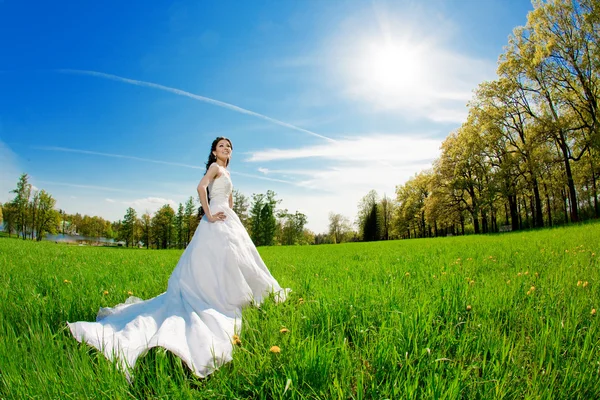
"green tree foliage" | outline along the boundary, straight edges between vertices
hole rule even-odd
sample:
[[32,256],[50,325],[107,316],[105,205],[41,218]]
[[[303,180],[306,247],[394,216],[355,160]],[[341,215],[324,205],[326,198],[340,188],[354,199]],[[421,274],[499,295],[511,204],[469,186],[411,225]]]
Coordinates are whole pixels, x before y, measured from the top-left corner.
[[329,217],[329,226],[328,232],[330,239],[332,243],[341,243],[349,240],[351,236],[352,232],[352,227],[349,219],[341,214],[332,212],[330,212]]
[[307,218],[305,214],[297,211],[293,214],[289,213],[287,209],[279,211],[277,215],[279,219],[277,241],[283,245],[310,244],[305,241],[310,237],[310,235],[306,236],[304,227],[307,222]]
[[127,210],[122,222],[121,228],[119,232],[119,239],[126,241],[126,247],[135,246],[136,242],[136,232],[137,212],[131,206]]
[[36,238],[40,242],[47,233],[56,234],[60,220],[60,214],[55,208],[56,200],[44,190],[40,190],[38,197],[36,213],[37,217],[33,226],[36,233]]
[[184,243],[184,247],[186,247],[190,241],[198,225],[197,212],[194,202],[193,198],[194,197],[190,196],[185,205],[184,218],[184,232],[185,238]]
[[179,202],[178,210],[175,219],[175,230],[177,238],[176,240],[177,248],[184,248],[186,244],[185,243],[186,236],[185,235],[185,227],[184,208],[183,204]]
[[175,212],[169,204],[165,204],[153,216],[151,224],[153,235],[152,239],[155,246],[160,249],[165,249],[173,247],[175,238],[174,232]]
[[29,176],[25,173],[21,175],[17,184],[17,188],[11,191],[11,193],[15,193],[15,197],[12,202],[16,210],[15,228],[22,238],[26,240],[27,232],[27,228],[29,204],[32,189],[32,185],[28,182]]
[[277,220],[275,214],[275,208],[279,201],[275,198],[276,194],[270,190],[265,194],[253,194],[249,213],[250,215],[250,224],[251,228],[250,235],[253,241],[256,246],[269,246],[274,244],[275,240],[275,236],[277,229]]
[[[379,200],[378,194],[375,190],[371,190],[361,199],[358,205],[358,211],[356,221],[360,235],[362,235],[364,240],[365,226],[369,219],[373,206],[376,207]],[[376,239],[370,239],[373,240],[378,240]]]
[[140,220],[141,230],[141,240],[144,244],[147,249],[149,249],[151,240],[151,218],[150,214],[147,212],[142,215],[142,216]]
[[242,193],[237,189],[233,191],[233,209],[244,226],[249,232],[251,228],[250,223],[250,219],[248,213],[249,203],[248,198]]
[[18,211],[16,205],[12,202],[7,202],[2,205],[3,225],[4,232],[8,233],[10,238],[13,233],[17,232],[16,224],[18,216]]

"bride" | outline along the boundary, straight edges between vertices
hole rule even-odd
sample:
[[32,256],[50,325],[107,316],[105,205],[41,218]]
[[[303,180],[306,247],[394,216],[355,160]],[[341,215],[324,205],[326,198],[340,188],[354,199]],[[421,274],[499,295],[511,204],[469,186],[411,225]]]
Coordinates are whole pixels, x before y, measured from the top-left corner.
[[197,377],[204,377],[232,359],[232,344],[235,334],[241,331],[241,308],[253,302],[259,305],[272,291],[276,301],[284,301],[289,289],[282,289],[266,267],[240,220],[233,210],[232,183],[227,169],[233,148],[230,140],[219,136],[212,144],[205,175],[197,186],[204,215],[193,236],[169,278],[166,292],[146,301],[131,296],[125,303],[109,308],[101,308],[95,322],[81,322],[67,323],[74,337],[102,351],[109,360],[116,359],[128,378],[138,358],[153,347],[160,346],[180,357]]

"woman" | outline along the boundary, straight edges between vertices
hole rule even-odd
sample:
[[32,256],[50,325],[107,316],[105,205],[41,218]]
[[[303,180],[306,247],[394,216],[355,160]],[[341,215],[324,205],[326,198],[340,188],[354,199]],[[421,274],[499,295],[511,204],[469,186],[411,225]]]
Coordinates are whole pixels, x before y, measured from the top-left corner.
[[99,311],[96,322],[83,322],[67,323],[75,338],[102,351],[109,360],[117,359],[129,378],[129,369],[134,367],[137,359],[149,349],[156,346],[163,347],[180,357],[197,376],[204,377],[232,358],[232,337],[241,330],[241,308],[252,301],[258,304],[270,293],[274,291],[276,301],[284,301],[289,289],[282,289],[266,267],[240,220],[233,210],[232,183],[227,169],[233,148],[230,139],[218,137],[212,144],[205,175],[197,186],[204,215],[189,244],[182,255],[169,279],[167,291],[147,301],[131,297],[124,303],[111,308],[104,308]]

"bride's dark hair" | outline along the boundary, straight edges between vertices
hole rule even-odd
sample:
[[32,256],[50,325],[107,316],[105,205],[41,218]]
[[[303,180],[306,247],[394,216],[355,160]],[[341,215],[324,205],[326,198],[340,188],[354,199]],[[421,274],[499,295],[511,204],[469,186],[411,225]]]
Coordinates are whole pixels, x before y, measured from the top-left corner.
[[[206,163],[206,172],[208,172],[208,170],[211,164],[217,161],[217,160],[216,156],[212,153],[215,151],[218,144],[221,140],[225,140],[229,142],[231,149],[232,150],[233,150],[233,146],[231,140],[225,137],[218,137],[212,142],[211,149],[209,155],[208,160]],[[229,160],[227,160],[227,165],[226,163],[227,167],[229,163]]]
[[[206,163],[206,171],[207,173],[211,164],[217,161],[217,160],[216,156],[212,153],[217,150],[216,149],[218,144],[221,140],[226,140],[230,145],[231,150],[233,150],[233,146],[231,140],[225,137],[217,137],[212,143],[211,148],[208,159]],[[201,205],[199,208],[199,214],[201,218],[205,213]],[[207,195],[207,201],[208,199],[209,193],[209,189],[208,188],[206,189]],[[228,158],[226,165],[227,167],[229,163],[229,159]]]

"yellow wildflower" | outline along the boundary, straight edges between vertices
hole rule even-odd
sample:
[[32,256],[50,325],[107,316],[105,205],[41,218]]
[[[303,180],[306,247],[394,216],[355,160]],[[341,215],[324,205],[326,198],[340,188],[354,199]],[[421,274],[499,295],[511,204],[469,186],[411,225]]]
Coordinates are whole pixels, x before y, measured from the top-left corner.
[[104,290],[103,293],[103,295],[107,295],[110,293],[106,290]]
[[290,330],[284,327],[281,330],[280,328],[280,333],[285,334],[285,333],[289,333],[290,331]]
[[582,286],[585,287],[589,286],[588,285],[588,281],[585,281]]
[[466,309],[467,311],[471,311],[472,308],[471,305],[467,305]]
[[594,307],[591,311],[591,315],[593,316],[596,315],[596,310]]
[[277,346],[273,346],[270,348],[270,352],[275,353],[280,353],[281,351],[281,349]]

